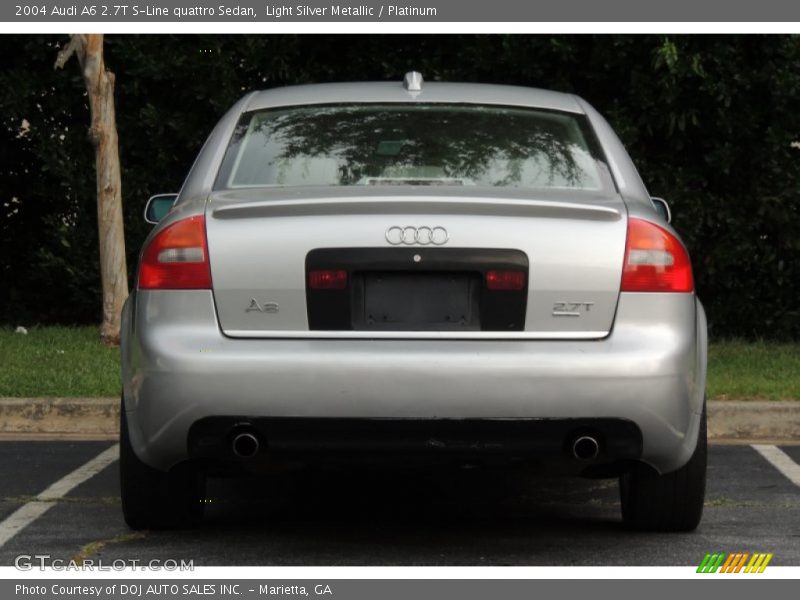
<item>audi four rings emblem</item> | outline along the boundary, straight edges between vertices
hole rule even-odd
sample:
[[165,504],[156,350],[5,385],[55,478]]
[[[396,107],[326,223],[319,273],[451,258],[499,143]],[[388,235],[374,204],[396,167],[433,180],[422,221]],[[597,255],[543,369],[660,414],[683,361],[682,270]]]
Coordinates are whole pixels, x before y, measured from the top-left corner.
[[449,239],[449,235],[447,231],[444,227],[438,226],[431,227],[425,226],[420,227],[408,226],[402,227],[398,226],[394,226],[387,229],[385,236],[388,243],[395,245],[444,245]]

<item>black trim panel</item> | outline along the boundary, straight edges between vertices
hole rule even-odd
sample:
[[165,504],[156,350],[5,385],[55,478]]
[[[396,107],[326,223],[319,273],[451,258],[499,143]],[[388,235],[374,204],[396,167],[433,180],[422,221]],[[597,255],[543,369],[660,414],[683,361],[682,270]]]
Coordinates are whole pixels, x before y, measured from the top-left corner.
[[[460,248],[431,248],[415,246],[398,248],[329,248],[312,250],[306,257],[306,293],[309,328],[313,330],[393,330],[425,331],[440,330],[520,331],[524,330],[527,299],[529,264],[527,255],[519,250]],[[420,275],[420,281],[430,274],[461,275],[477,282],[469,291],[474,297],[478,314],[461,324],[441,325],[418,323],[405,329],[396,325],[387,325],[382,329],[380,323],[370,322],[365,317],[364,285],[369,278],[381,273],[392,274]],[[520,270],[526,274],[526,285],[520,291],[490,291],[485,286],[485,274],[491,270]],[[348,286],[341,290],[313,290],[308,287],[308,273],[313,270],[342,269],[348,271]]]
[[[192,425],[187,439],[191,459],[243,462],[234,456],[230,446],[233,435],[241,430],[251,432],[259,438],[261,445],[259,455],[251,460],[257,462],[297,461],[306,463],[345,462],[382,464],[389,463],[419,462],[430,464],[477,461],[512,463],[530,461],[564,462],[600,472],[603,465],[619,464],[640,459],[642,452],[642,433],[636,424],[626,419],[604,418],[544,419],[388,419],[220,416],[203,418]],[[572,456],[571,447],[574,440],[583,435],[593,435],[599,442],[599,456],[588,463],[578,461]]]

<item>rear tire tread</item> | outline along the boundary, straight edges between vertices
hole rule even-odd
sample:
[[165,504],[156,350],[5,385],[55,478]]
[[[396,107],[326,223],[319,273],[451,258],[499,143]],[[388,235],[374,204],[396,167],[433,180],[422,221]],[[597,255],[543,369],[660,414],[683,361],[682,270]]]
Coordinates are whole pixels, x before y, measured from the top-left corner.
[[693,531],[698,525],[702,516],[705,493],[707,454],[707,435],[706,412],[704,407],[701,419],[696,448],[687,464],[675,471],[660,475],[646,465],[639,465],[620,478],[620,493],[623,522],[630,528],[642,531]]
[[186,528],[196,526],[202,520],[203,508],[203,475],[190,464],[181,464],[167,472],[155,469],[141,461],[135,453],[130,440],[125,409],[123,403],[120,420],[120,486],[123,515],[126,522],[130,528],[135,530],[150,529],[169,529]]

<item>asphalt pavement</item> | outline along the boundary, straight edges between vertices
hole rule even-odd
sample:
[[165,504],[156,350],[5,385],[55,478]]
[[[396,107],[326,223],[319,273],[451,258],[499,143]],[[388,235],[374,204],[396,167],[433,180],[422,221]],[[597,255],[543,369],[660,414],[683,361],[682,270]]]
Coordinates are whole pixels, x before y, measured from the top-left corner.
[[[626,531],[620,522],[617,481],[549,477],[522,472],[469,470],[432,473],[396,470],[307,471],[209,482],[206,519],[199,529],[168,532],[132,532],[123,523],[118,494],[118,463],[114,461],[60,498],[47,501],[53,505],[0,545],[0,565],[13,565],[18,555],[50,555],[51,559],[112,561],[191,560],[195,566],[260,565],[698,565],[706,552],[773,552],[772,565],[800,565],[800,487],[751,446],[715,444],[710,447],[707,498],[703,521],[696,532],[684,534],[645,534]],[[0,441],[0,528],[44,490],[114,445],[107,441]],[[796,465],[800,462],[800,446],[778,446]]]

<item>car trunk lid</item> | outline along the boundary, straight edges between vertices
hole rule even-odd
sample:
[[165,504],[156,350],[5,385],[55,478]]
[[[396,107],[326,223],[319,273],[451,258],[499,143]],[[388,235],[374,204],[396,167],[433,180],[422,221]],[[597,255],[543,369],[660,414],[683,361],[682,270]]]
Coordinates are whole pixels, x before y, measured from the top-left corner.
[[[235,337],[372,337],[493,338],[600,338],[610,332],[618,299],[626,233],[625,203],[617,196],[558,190],[540,194],[479,190],[395,186],[335,189],[271,188],[217,192],[209,198],[206,222],[214,293],[220,325],[227,335]],[[332,289],[310,287],[312,272],[328,277],[344,277],[345,286]],[[518,289],[489,289],[491,277],[524,282]]]

